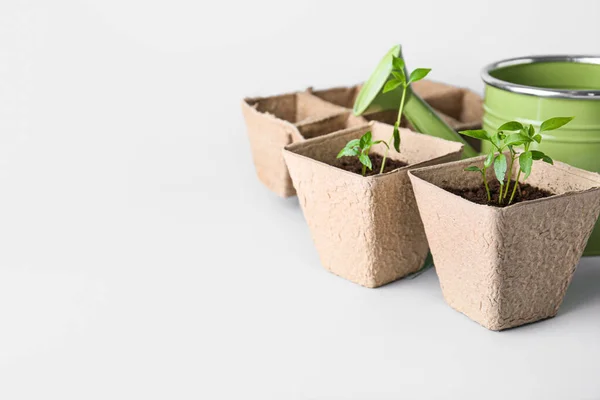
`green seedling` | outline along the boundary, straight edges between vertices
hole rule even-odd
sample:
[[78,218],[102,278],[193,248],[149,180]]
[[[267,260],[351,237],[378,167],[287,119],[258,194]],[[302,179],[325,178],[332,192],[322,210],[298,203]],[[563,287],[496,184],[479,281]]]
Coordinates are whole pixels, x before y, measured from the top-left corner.
[[380,173],[383,172],[389,149],[393,140],[393,145],[396,151],[400,153],[400,142],[399,127],[400,125],[407,92],[410,84],[421,80],[427,76],[432,69],[418,68],[412,71],[407,82],[405,70],[405,63],[403,59],[398,57],[393,56],[391,77],[384,86],[383,93],[387,93],[396,89],[402,86],[402,95],[400,103],[396,122],[395,123],[392,137],[387,141],[388,145],[383,159]]
[[345,156],[357,156],[362,166],[362,175],[366,176],[366,169],[372,170],[372,163],[369,154],[371,147],[377,144],[382,143],[388,146],[383,140],[372,141],[372,135],[371,131],[367,131],[360,139],[354,139],[348,142],[344,148],[338,153],[337,157],[338,159]]
[[[399,131],[404,106],[409,85],[426,77],[432,69],[418,68],[412,71],[407,82],[405,70],[405,63],[403,59],[392,55],[392,77],[386,83],[383,89],[383,93],[387,93],[396,89],[402,86],[402,95],[399,107],[397,119],[395,123],[393,133],[389,140],[386,142],[380,140],[372,143],[371,145],[381,143],[385,144],[386,148],[379,173],[383,173],[390,148],[392,144],[396,151],[400,153],[400,147],[401,141]],[[356,140],[351,140],[338,155],[338,158],[345,156],[359,156],[360,161],[363,165],[363,177],[367,168],[372,169],[371,161],[368,156],[368,149],[365,157],[360,158],[363,153],[357,150],[356,154],[349,154],[354,152],[348,149],[347,154],[343,154],[348,148],[352,149],[357,147]],[[362,160],[368,161],[368,165]]]
[[[491,149],[487,155],[482,169],[475,166],[466,167],[465,171],[479,172],[482,176],[487,196],[488,202],[492,201],[486,172],[489,167],[493,165],[495,175],[500,184],[498,204],[511,204],[519,187],[521,177],[524,173],[523,182],[530,175],[534,160],[541,160],[548,163],[553,164],[552,158],[538,150],[529,150],[533,143],[541,144],[542,138],[541,133],[558,129],[571,121],[575,117],[557,117],[546,120],[542,123],[537,134],[532,124],[524,125],[516,121],[507,122],[498,128],[497,132],[491,134],[484,130],[470,130],[460,132],[461,134],[491,143]],[[519,166],[512,190],[510,192],[510,185],[512,180],[514,163],[518,160]],[[523,145],[523,151],[518,153],[515,148]]]

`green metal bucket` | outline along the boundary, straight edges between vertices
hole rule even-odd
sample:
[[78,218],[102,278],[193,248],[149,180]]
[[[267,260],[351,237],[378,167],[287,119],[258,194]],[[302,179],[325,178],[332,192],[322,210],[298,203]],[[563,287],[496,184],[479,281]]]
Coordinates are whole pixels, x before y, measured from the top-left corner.
[[[561,129],[542,134],[543,140],[537,147],[555,159],[589,171],[600,172],[600,56],[536,56],[505,60],[487,66],[482,73],[482,78],[485,83],[484,118],[483,125],[485,130],[494,130],[507,121],[514,120],[539,127],[542,121],[552,117],[563,116],[575,116],[574,120]],[[588,242],[584,255],[600,255],[600,224],[597,224]],[[484,144],[482,151],[490,150]]]

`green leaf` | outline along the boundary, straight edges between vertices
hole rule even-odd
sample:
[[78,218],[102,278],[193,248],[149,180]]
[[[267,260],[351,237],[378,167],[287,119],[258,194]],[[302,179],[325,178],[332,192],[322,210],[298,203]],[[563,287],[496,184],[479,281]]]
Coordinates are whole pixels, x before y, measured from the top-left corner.
[[354,140],[350,140],[346,145],[346,147],[349,147],[360,146],[360,139],[352,139]]
[[498,133],[497,133],[490,136],[490,141],[499,151],[501,148],[501,141],[499,137]]
[[403,84],[406,82],[406,78],[403,69],[396,71],[392,71],[392,75]]
[[540,133],[546,131],[554,130],[559,128],[570,122],[570,121],[574,119],[574,117],[556,117],[547,120],[543,122],[540,128]]
[[359,144],[360,148],[364,149],[368,144],[370,148],[370,146],[372,141],[372,135],[371,131],[367,131],[360,139]]
[[485,168],[489,168],[492,164],[494,159],[494,151],[492,150],[487,156],[484,162],[484,166]]
[[504,142],[505,146],[519,146],[531,141],[532,140],[528,138],[530,137],[525,136],[521,133],[515,133],[508,135]]
[[384,141],[383,140],[379,140],[372,143],[372,145],[374,145],[382,143],[389,149],[389,145]]
[[523,129],[523,125],[520,123],[516,121],[509,121],[502,125],[496,130],[501,131],[518,131],[522,129]]
[[478,172],[482,173],[483,171],[479,168],[476,166],[470,166],[466,168],[464,168],[464,171],[474,172]]
[[538,135],[535,135],[531,138],[534,140],[538,143],[540,143],[542,139],[541,135],[537,134]]
[[393,135],[394,140],[393,145],[396,151],[399,152],[400,152],[400,144],[401,140],[400,138],[398,122],[396,122],[394,126]]
[[530,175],[532,167],[533,161],[533,156],[531,151],[526,151],[528,152],[521,153],[519,157],[519,162],[521,170],[525,173],[525,175],[524,179],[525,179]]
[[547,163],[552,164],[553,164],[553,160],[548,156],[544,153],[540,151],[534,150],[531,151],[532,155],[532,159],[535,160],[541,160]]
[[506,156],[502,153],[500,153],[496,158],[494,162],[494,171],[498,180],[503,184],[504,182],[507,169],[507,163]]
[[372,170],[372,164],[368,154],[362,153],[361,153],[359,157],[359,161],[364,165],[371,170]]
[[528,135],[529,137],[533,137],[535,133],[535,130],[532,124],[530,124],[528,130]]
[[545,155],[543,152],[535,150],[531,150],[532,158],[534,160],[541,160]]
[[402,85],[402,82],[396,79],[392,79],[387,82],[386,83],[383,89],[383,93],[386,93],[391,91]]
[[403,71],[405,67],[405,63],[403,59],[395,56],[393,56],[393,59],[392,64],[394,69]]
[[424,78],[428,75],[431,70],[432,69],[422,68],[417,68],[411,72],[409,82],[410,83],[418,81]]
[[459,133],[463,135],[471,137],[482,140],[489,140],[489,134],[484,130],[467,130],[465,131],[460,131]]
[[338,154],[336,158],[340,158],[346,156],[357,156],[360,154],[360,150],[358,146],[350,147],[348,145],[342,149]]

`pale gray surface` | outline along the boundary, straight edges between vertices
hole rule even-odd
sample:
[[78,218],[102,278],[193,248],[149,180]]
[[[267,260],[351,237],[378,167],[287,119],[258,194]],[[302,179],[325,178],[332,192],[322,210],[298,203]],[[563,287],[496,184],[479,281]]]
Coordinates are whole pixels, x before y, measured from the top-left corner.
[[[600,259],[584,259],[557,319],[501,333],[489,332],[444,305],[434,271],[375,290],[364,289],[323,271],[296,200],[280,200],[265,190],[255,178],[239,107],[240,97],[359,82],[394,41],[403,41],[410,65],[434,68],[433,78],[482,90],[478,75],[481,65],[504,57],[547,52],[599,53],[598,2],[569,1],[569,18],[578,24],[552,29],[543,24],[566,16],[564,7],[555,2],[440,2],[428,3],[428,17],[382,27],[375,39],[351,33],[353,25],[365,33],[365,7],[319,1],[265,2],[211,3],[210,11],[198,1],[59,1],[5,1],[0,4],[0,210],[0,399],[450,399],[600,399],[597,361],[600,357]],[[491,25],[490,17],[519,20],[519,30]],[[367,5],[403,8],[415,14],[406,3],[370,1]]]

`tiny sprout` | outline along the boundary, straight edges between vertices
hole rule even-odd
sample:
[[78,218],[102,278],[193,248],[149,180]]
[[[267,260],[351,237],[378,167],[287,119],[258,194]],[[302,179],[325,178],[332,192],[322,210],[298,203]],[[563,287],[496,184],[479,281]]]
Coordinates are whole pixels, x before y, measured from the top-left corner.
[[[403,59],[392,55],[392,66],[391,77],[384,86],[382,92],[386,93],[402,87],[402,95],[400,103],[396,122],[394,126],[393,134],[387,142],[381,140],[371,143],[366,152],[368,160],[368,152],[371,146],[382,142],[386,147],[379,173],[383,173],[390,147],[392,144],[396,151],[400,153],[400,140],[399,128],[400,124],[407,92],[409,85],[426,77],[432,69],[418,68],[412,71],[407,82],[405,70],[405,63]],[[362,153],[362,148],[356,151],[347,149],[358,149],[357,139],[350,141],[338,155],[338,158],[345,156],[359,156],[359,161]],[[366,174],[365,167],[373,169],[369,158],[368,165],[361,160],[363,167],[363,176]],[[370,135],[372,133],[366,132]]]
[[[531,173],[534,160],[540,160],[553,165],[553,159],[540,150],[529,150],[532,143],[541,143],[542,139],[541,133],[558,129],[570,122],[575,117],[555,117],[542,122],[538,133],[531,124],[527,126],[515,121],[508,122],[500,126],[495,134],[491,134],[484,130],[471,130],[459,132],[464,135],[489,142],[492,146],[486,158],[482,169],[475,166],[466,167],[464,171],[471,171],[481,173],[486,190],[488,202],[492,202],[486,172],[489,167],[493,165],[496,177],[500,184],[498,203],[503,205],[506,201],[508,206],[513,202],[522,173],[524,181]],[[517,175],[509,198],[509,191],[513,173],[514,162],[518,160],[519,166]],[[518,154],[514,147],[523,146],[523,151]],[[506,154],[508,150],[508,161]]]
[[367,131],[360,139],[354,139],[348,142],[344,148],[338,153],[337,157],[338,159],[345,156],[357,156],[362,166],[362,175],[366,176],[366,169],[372,170],[372,163],[369,154],[371,147],[376,144],[383,143],[387,146],[387,143],[381,140],[372,142],[372,135],[371,131]]

